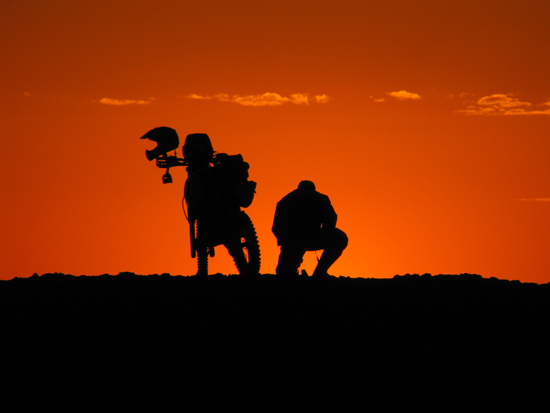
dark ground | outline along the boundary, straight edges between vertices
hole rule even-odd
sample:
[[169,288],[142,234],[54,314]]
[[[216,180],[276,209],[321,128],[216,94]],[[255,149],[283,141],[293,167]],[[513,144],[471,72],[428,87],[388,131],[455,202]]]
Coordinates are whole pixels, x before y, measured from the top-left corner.
[[58,273],[0,282],[0,297],[3,379],[11,389],[23,390],[22,405],[38,398],[45,404],[69,404],[120,407],[148,405],[157,412],[167,406],[191,410],[221,406],[251,406],[259,411],[314,410],[345,411],[362,404],[364,409],[382,403],[388,412],[398,408],[459,406],[489,410],[497,403],[525,402],[547,392],[549,382],[548,363],[549,345],[550,286],[484,278],[478,275],[408,275],[385,279],[332,278],[320,283],[308,277],[285,283],[268,274],[251,281],[219,274],[203,278],[162,275],[72,276]]

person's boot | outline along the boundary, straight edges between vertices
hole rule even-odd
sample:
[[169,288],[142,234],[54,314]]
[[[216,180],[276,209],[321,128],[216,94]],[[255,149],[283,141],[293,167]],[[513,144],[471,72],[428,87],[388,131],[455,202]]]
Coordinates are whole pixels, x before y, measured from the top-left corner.
[[320,270],[316,268],[312,275],[313,280],[314,279],[321,280],[327,279],[330,277],[331,277],[326,270]]
[[326,279],[330,277],[328,270],[341,254],[342,253],[338,254],[331,251],[324,250],[318,263],[312,275],[313,278],[320,279]]

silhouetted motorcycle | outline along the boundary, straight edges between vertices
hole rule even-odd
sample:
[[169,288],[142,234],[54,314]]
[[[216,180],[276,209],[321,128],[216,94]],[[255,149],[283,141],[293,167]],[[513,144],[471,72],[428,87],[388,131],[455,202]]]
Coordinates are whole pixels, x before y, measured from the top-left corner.
[[[210,139],[206,134],[188,134],[182,149],[183,159],[177,157],[176,149],[179,145],[179,139],[175,130],[168,127],[158,127],[147,132],[141,139],[148,139],[157,143],[157,147],[146,151],[147,160],[156,159],[157,167],[166,169],[162,183],[172,183],[172,178],[168,171],[171,167],[186,166],[188,176],[184,190],[184,198],[187,209],[186,217],[189,223],[191,243],[191,256],[199,261],[197,275],[208,275],[208,257],[214,257],[216,245],[224,245],[233,259],[239,274],[249,277],[260,273],[260,248],[255,228],[249,216],[241,209],[250,206],[254,198],[256,183],[247,179],[249,166],[240,155],[230,155],[214,152]],[[174,155],[168,155],[171,150]]]

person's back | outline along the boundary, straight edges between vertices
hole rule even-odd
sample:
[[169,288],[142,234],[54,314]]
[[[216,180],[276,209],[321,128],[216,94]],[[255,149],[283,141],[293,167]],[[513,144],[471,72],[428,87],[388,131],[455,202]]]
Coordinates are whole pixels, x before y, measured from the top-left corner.
[[301,186],[281,199],[277,205],[273,227],[273,231],[278,241],[278,246],[284,243],[303,242],[311,238],[317,236],[321,228],[334,228],[336,224],[337,216],[328,197],[318,192],[314,188]]

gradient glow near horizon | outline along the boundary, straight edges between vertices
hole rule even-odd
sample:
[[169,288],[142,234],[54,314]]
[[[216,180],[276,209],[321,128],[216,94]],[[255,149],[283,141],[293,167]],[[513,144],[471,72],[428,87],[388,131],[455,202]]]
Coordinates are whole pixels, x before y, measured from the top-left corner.
[[[256,198],[248,211],[258,231],[262,253],[262,273],[274,273],[279,250],[270,231],[276,202],[304,179],[313,180],[319,191],[329,196],[339,216],[338,226],[349,235],[350,245],[330,272],[338,276],[387,278],[404,273],[477,273],[483,276],[542,283],[550,282],[550,89],[547,60],[550,53],[550,1],[407,1],[286,0],[266,1],[115,1],[3,1],[0,7],[1,96],[0,131],[2,142],[0,279],[52,272],[92,275],[117,272],[195,274],[196,262],[190,257],[188,227],[181,206],[185,168],[172,169],[174,184],[162,185],[162,171],[143,155],[155,145],[138,138],[158,125],[176,128],[182,142],[187,133],[208,133],[216,151],[242,155],[250,165],[250,178],[258,183]],[[232,262],[222,246],[210,263],[210,273],[236,273]],[[315,253],[307,253],[303,267],[311,273],[315,265]]]

